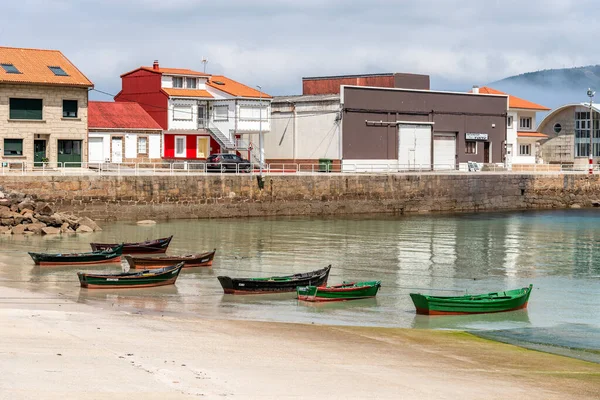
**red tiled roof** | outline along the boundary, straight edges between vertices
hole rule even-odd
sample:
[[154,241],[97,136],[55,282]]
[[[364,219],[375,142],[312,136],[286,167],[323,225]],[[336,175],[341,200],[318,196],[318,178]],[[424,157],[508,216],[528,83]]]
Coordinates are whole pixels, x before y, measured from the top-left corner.
[[[4,68],[0,67],[0,82],[7,83],[19,83],[40,84],[64,86],[93,87],[92,82],[82,73],[58,50],[47,50],[22,48],[0,47],[0,64],[6,64],[13,65],[20,73],[7,73]],[[58,76],[48,67],[60,67],[68,76]]]
[[194,89],[170,88],[162,88],[162,90],[170,96],[192,97],[207,98],[213,98],[213,97],[207,90]]
[[101,129],[125,129],[148,130],[162,130],[161,126],[137,103],[129,102],[110,102],[88,101],[88,125],[90,129],[96,128]]
[[541,105],[520,98],[500,91],[494,89],[489,87],[479,87],[479,93],[484,94],[488,94],[509,95],[509,108],[522,109],[526,109],[540,111],[549,111],[550,109]]
[[518,131],[517,134],[518,137],[531,137],[542,138],[546,138],[549,136],[547,135],[539,132],[523,131]]
[[271,98],[273,97],[263,92],[262,93],[258,90],[242,84],[238,82],[228,78],[221,75],[212,75],[207,83],[207,85],[231,95],[239,97],[256,98],[262,97],[263,98]]

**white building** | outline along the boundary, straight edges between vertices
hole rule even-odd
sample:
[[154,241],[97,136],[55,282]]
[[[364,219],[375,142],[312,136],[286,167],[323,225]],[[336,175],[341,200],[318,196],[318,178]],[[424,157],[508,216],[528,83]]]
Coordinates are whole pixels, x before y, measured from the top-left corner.
[[506,165],[510,168],[516,164],[529,164],[542,163],[543,159],[540,156],[540,146],[539,141],[547,138],[547,135],[541,133],[536,130],[536,113],[551,110],[545,107],[506,93],[487,87],[474,87],[472,92],[481,94],[508,95],[509,100],[507,116],[506,158]]
[[[264,138],[264,148],[268,163],[275,164],[285,163],[294,164],[317,164],[319,159],[341,160],[340,135],[340,96],[336,94],[329,95],[306,95],[274,97],[271,104],[271,130]],[[257,135],[252,135],[252,142],[258,143]]]
[[137,102],[164,129],[163,155],[165,159],[205,160],[210,154],[233,151],[242,152],[241,156],[249,156],[249,148],[258,148],[257,144],[251,145],[249,135],[261,131],[266,132],[270,130],[270,110],[271,96],[258,89],[247,86],[221,75],[213,75],[187,69],[161,68],[156,60],[152,67],[142,67],[122,75],[122,89],[114,99],[119,102]]
[[89,101],[88,108],[89,131],[88,135],[89,155],[89,163],[155,163],[162,162],[161,156],[162,140],[162,129],[154,119],[150,117],[142,107],[136,103]]

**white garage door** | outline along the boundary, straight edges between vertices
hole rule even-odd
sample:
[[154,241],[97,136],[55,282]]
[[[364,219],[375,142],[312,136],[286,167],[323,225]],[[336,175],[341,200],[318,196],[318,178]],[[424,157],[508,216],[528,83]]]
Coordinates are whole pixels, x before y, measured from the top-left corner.
[[88,137],[89,153],[89,162],[100,163],[104,162],[104,151],[103,138],[99,137]]
[[456,149],[456,134],[434,134],[434,170],[451,170],[455,169]]
[[431,169],[431,125],[399,125],[399,145],[398,150],[399,169],[407,169],[411,170],[420,169]]

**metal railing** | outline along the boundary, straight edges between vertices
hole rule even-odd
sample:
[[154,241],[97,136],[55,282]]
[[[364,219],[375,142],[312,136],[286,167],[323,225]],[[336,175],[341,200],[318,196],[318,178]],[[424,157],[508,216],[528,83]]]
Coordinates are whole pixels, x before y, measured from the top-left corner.
[[[203,175],[211,173],[230,174],[230,173],[255,175],[260,173],[260,166],[258,162],[239,163],[209,163],[197,161],[126,163],[78,162],[48,162],[0,161],[0,175],[102,175],[111,176],[165,175],[169,176],[180,175]],[[497,164],[479,164],[479,168],[473,172],[463,165],[438,164],[406,165],[395,163],[379,163],[375,164],[355,163],[286,163],[278,162],[263,165],[263,174],[419,174],[478,174],[493,173],[516,174],[532,174],[536,173],[549,174],[555,173],[570,174],[589,174],[589,164],[535,164],[509,169]],[[592,166],[594,174],[600,174],[600,165],[596,164]]]

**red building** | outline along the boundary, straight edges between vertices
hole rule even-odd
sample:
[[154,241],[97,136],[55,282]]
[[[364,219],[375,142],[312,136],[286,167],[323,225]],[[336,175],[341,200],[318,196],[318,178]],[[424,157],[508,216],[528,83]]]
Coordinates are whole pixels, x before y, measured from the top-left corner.
[[204,160],[211,154],[226,152],[250,152],[253,147],[249,136],[260,131],[266,132],[270,131],[270,109],[271,97],[267,94],[223,76],[213,75],[187,69],[162,68],[156,60],[152,67],[141,67],[122,75],[122,89],[115,97],[116,102],[137,102],[163,129],[163,158],[175,160]]
[[430,90],[430,79],[428,75],[424,75],[403,73],[382,73],[380,74],[346,75],[340,76],[308,77],[303,78],[303,95],[314,95],[339,94],[341,85],[373,87],[395,88],[399,88],[423,90]]

